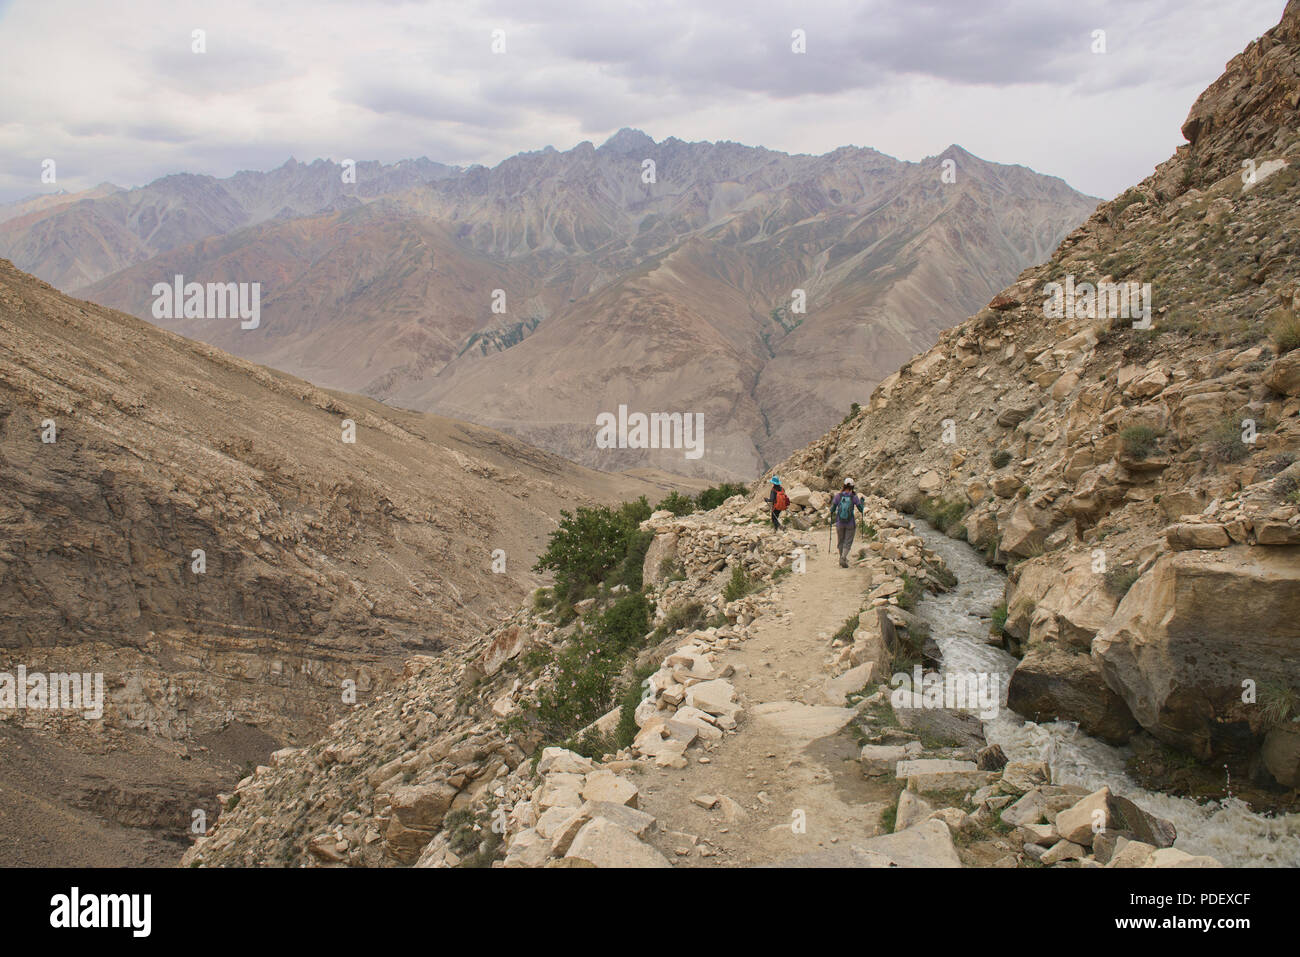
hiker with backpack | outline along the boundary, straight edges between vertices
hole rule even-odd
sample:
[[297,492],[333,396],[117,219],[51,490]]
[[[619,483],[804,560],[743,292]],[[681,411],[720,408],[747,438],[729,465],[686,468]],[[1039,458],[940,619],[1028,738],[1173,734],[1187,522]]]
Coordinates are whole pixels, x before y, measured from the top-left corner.
[[780,530],[782,526],[779,519],[780,513],[788,509],[790,504],[788,495],[782,485],[779,477],[773,476],[770,481],[772,487],[767,500],[771,510],[771,518],[774,530]]
[[845,478],[842,490],[834,495],[831,502],[831,517],[834,522],[837,535],[841,567],[848,567],[848,558],[856,532],[856,520],[854,514],[854,507],[860,513],[864,513],[865,499],[855,494],[853,478]]

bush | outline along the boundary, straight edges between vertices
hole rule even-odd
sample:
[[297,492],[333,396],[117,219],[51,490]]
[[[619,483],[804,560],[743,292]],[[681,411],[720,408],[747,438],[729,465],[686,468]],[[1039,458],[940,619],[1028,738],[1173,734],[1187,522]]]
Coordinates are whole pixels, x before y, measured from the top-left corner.
[[598,618],[593,628],[596,640],[604,647],[618,652],[622,652],[640,645],[649,628],[651,604],[648,598],[640,591],[632,591],[622,596]]
[[731,602],[748,594],[754,590],[756,583],[746,573],[742,564],[738,562],[733,567],[731,576],[723,592],[724,601]]
[[657,511],[669,511],[678,516],[689,514],[696,510],[695,500],[676,491],[674,491],[656,506]]
[[861,411],[861,407],[859,403],[855,402],[851,404],[850,411],[842,421],[841,425],[846,424],[858,415]]
[[1272,315],[1271,335],[1279,355],[1284,354],[1300,347],[1300,318],[1292,311],[1288,309],[1279,309]]
[[1000,469],[1009,464],[1012,458],[1010,451],[1003,449],[999,449],[991,454],[990,459],[991,463],[995,469]]
[[919,581],[906,572],[903,576],[904,587],[897,597],[898,606],[906,610],[913,610],[921,596],[922,590]]
[[666,632],[674,632],[680,629],[693,627],[701,622],[705,607],[699,600],[675,605],[669,609],[665,616],[662,626]]
[[1256,431],[1263,431],[1264,427],[1262,422],[1251,413],[1243,412],[1242,414],[1226,416],[1211,428],[1206,443],[1211,461],[1222,463],[1238,462],[1248,457],[1253,449],[1252,445],[1243,440],[1244,429],[1241,423],[1244,419],[1256,418]]
[[917,508],[917,512],[929,523],[945,533],[960,522],[967,512],[967,503],[959,499],[947,499],[926,497]]
[[614,570],[618,570],[614,583],[625,583],[630,588],[641,588],[641,563],[654,535],[639,530],[637,525],[649,515],[649,507],[643,496],[638,502],[626,503],[617,510],[607,506],[581,507],[573,514],[563,510],[560,526],[551,536],[547,548],[539,557],[534,567],[535,571],[555,571],[555,599],[571,603],[590,593]]
[[642,683],[658,669],[653,664],[634,672],[632,682],[623,694],[620,706],[620,718],[613,735],[613,751],[629,747],[640,730],[635,721],[635,712],[642,699]]
[[611,709],[617,693],[617,680],[621,671],[622,657],[613,648],[603,647],[597,636],[580,631],[573,645],[557,658],[553,686],[539,697],[537,714],[542,732],[548,740],[564,741],[577,730],[591,723]]
[[1157,449],[1158,440],[1163,433],[1150,425],[1138,424],[1123,429],[1119,434],[1120,441],[1126,454],[1135,459],[1144,459]]
[[727,499],[737,495],[747,494],[748,490],[745,486],[735,483],[724,483],[709,488],[700,493],[697,500],[698,509],[702,511],[710,510],[719,506]]

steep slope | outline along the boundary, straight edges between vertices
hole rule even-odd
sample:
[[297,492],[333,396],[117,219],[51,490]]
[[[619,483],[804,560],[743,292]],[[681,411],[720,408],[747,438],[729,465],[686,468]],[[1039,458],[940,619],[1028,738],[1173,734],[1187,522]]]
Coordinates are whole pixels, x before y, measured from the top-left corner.
[[[1140,727],[1170,747],[1293,787],[1300,781],[1299,674],[1300,504],[1300,322],[1300,5],[1292,0],[1279,24],[1228,64],[1225,74],[1197,100],[1183,129],[1190,141],[1145,181],[1099,209],[1046,264],[1029,270],[981,311],[879,385],[863,413],[780,465],[781,474],[802,468],[830,482],[847,472],[906,507],[932,515],[1012,570],[1006,627],[1009,645],[1023,656],[1011,684],[1011,706],[1028,717],[1076,720],[1087,731],[1122,742]],[[1149,283],[1154,307],[1150,324],[1117,314],[1110,303],[1054,317],[1048,283]]]
[[[475,168],[359,207],[247,229],[173,250],[79,290],[89,297],[152,319],[153,283],[179,275],[198,281],[262,282],[266,320],[262,328],[243,332],[202,319],[153,319],[169,329],[328,385],[501,428],[580,462],[605,468],[649,464],[676,471],[745,478],[813,433],[831,425],[881,377],[983,301],[1027,264],[1041,259],[1094,205],[1059,180],[981,160],[955,146],[920,163],[903,163],[869,149],[844,148],[823,156],[793,156],[731,143],[686,143],[624,130],[602,145],[520,154],[491,169]],[[700,460],[644,451],[597,452],[592,441],[595,415],[626,401],[650,411],[705,411],[708,449]]]
[[[535,583],[530,565],[561,510],[577,502],[661,495],[668,482],[591,472],[485,429],[322,390],[154,328],[131,317],[70,298],[0,262],[0,526],[0,671],[103,672],[106,698],[104,724],[33,712],[4,713],[21,727],[61,728],[62,748],[85,736],[103,758],[98,774],[127,789],[140,775],[113,770],[122,754],[160,748],[176,756],[221,754],[235,762],[171,784],[201,789],[284,742],[311,736],[346,707],[344,688],[355,686],[359,701],[389,681],[411,650],[436,651],[521,600]],[[176,837],[187,824],[179,819],[157,823]],[[10,778],[5,795],[22,785]]]

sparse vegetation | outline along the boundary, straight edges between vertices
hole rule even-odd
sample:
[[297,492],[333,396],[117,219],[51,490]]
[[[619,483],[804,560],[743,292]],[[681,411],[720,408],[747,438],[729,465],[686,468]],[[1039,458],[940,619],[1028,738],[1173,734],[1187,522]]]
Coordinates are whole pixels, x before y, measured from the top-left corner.
[[738,563],[733,566],[731,576],[723,592],[724,601],[729,602],[736,600],[754,591],[757,586],[757,582],[746,573],[742,564]]
[[1300,319],[1291,309],[1277,309],[1270,318],[1270,335],[1279,355],[1300,348]]
[[1125,453],[1134,459],[1145,459],[1157,450],[1162,431],[1150,425],[1144,424],[1136,424],[1123,429],[1119,434],[1119,438]]
[[1011,452],[1005,449],[999,449],[990,454],[990,459],[992,466],[996,469],[1001,469],[1008,465],[1012,460],[1012,456]]
[[699,511],[707,511],[719,506],[727,499],[737,495],[744,495],[748,491],[745,486],[735,483],[725,483],[703,490],[698,496],[693,497],[674,491],[656,506],[656,510],[667,510],[678,516],[689,514]]
[[1006,602],[1002,601],[992,608],[991,618],[990,633],[996,635],[1000,635],[1003,633],[1008,616],[1008,608]]
[[1107,589],[1118,598],[1122,598],[1130,589],[1140,576],[1137,566],[1128,566],[1118,565],[1109,568],[1104,574],[1104,579]]
[[835,633],[831,639],[832,643],[838,641],[851,642],[854,634],[858,628],[860,623],[860,615],[854,615],[846,621]]
[[946,533],[951,529],[957,526],[968,511],[968,504],[960,499],[952,499],[927,497],[917,506],[917,513],[934,527]]

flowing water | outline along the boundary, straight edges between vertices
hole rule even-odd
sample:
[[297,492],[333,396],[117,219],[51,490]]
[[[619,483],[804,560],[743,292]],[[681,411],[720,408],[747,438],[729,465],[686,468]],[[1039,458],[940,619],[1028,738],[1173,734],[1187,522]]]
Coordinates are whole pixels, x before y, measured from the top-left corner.
[[1142,788],[1124,770],[1131,752],[1091,738],[1069,722],[1036,723],[1024,720],[1005,708],[1007,686],[1017,658],[983,641],[989,630],[991,609],[1004,598],[1005,575],[985,563],[981,555],[964,542],[957,541],[918,521],[915,527],[928,548],[942,556],[959,583],[946,594],[926,595],[916,612],[930,624],[934,638],[943,653],[943,672],[996,675],[1003,708],[984,725],[987,741],[1000,745],[1010,760],[1038,760],[1048,763],[1054,783],[1079,785],[1094,789],[1107,785],[1113,792],[1130,798],[1146,810],[1174,823],[1178,831],[1177,847],[1191,854],[1208,854],[1230,866],[1300,866],[1300,814],[1267,816],[1256,813],[1235,797],[1203,804]]

